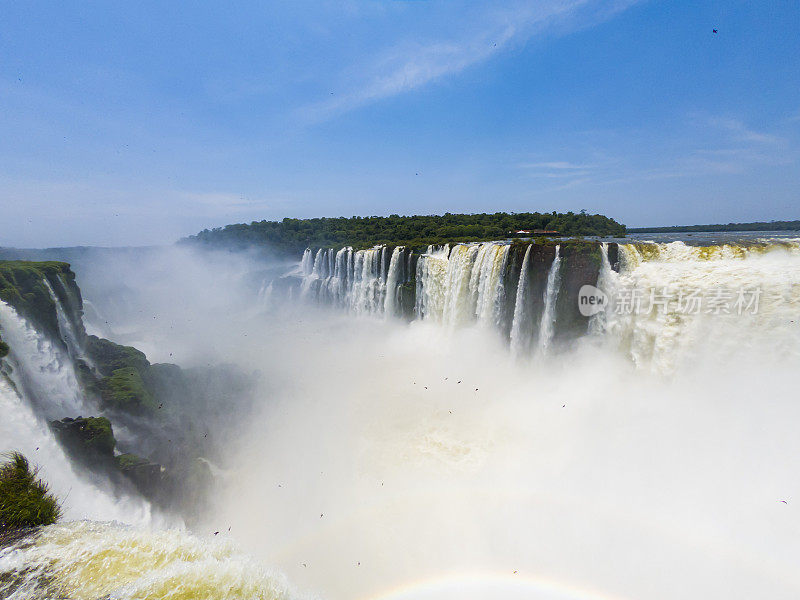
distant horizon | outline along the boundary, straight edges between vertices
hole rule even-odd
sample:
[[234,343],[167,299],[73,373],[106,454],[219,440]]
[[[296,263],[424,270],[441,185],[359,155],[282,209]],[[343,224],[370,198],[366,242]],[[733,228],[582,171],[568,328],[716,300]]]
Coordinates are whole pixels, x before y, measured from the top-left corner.
[[[668,225],[660,225],[632,227],[622,223],[630,233],[650,233],[654,229],[708,227],[743,226],[776,223],[798,223],[797,229],[774,230],[766,229],[742,230],[732,229],[727,231],[731,233],[741,232],[776,231],[800,231],[800,218],[798,219],[778,219],[742,222],[715,223]],[[121,249],[154,248],[173,245],[204,230],[202,229],[167,242],[148,244],[104,245],[83,243],[75,244],[61,244],[46,246],[16,246],[0,243],[0,250],[49,250],[86,248],[115,250],[113,249]],[[279,222],[286,218],[297,218],[295,217],[285,217],[277,219],[261,219],[247,222],[229,223],[205,228],[205,230],[212,230],[232,225],[246,224],[264,221]],[[304,217],[307,219],[336,218],[351,218],[341,215],[335,216]],[[716,233],[711,230],[693,229],[692,233]],[[445,213],[424,215],[420,214],[402,215],[398,216],[441,216]],[[357,217],[387,217],[390,215],[350,215]],[[474,213],[451,213],[454,214],[494,214],[478,212]]]

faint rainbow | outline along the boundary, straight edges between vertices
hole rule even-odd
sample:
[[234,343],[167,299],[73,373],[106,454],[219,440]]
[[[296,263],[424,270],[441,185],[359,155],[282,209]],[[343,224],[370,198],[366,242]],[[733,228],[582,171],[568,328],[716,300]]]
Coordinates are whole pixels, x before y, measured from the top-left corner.
[[626,600],[625,597],[592,590],[584,589],[548,578],[528,575],[492,572],[474,573],[463,573],[455,572],[438,577],[409,583],[365,597],[361,600],[402,600],[415,594],[450,593],[453,587],[466,585],[479,586],[490,584],[506,586],[508,592],[515,588],[520,592],[527,592],[527,598],[537,598],[529,594],[533,592],[548,594],[547,598],[555,597],[559,600]]

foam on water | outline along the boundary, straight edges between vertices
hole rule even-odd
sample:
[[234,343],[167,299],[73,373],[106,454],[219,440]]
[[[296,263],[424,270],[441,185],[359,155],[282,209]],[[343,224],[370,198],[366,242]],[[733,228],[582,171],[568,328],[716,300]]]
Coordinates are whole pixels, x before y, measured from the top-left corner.
[[153,530],[108,523],[80,521],[46,527],[31,540],[25,540],[16,546],[0,551],[0,575],[0,595],[9,600],[28,600],[52,598],[69,598],[73,600],[95,600],[100,597],[121,600],[283,600],[295,597],[282,577],[241,554],[229,540],[213,537],[201,538],[176,529]]

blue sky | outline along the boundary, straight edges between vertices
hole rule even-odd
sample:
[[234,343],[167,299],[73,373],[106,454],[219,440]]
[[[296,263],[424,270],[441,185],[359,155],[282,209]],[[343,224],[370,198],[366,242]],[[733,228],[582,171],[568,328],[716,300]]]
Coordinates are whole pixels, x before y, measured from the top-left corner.
[[631,226],[800,218],[800,2],[617,1],[465,2],[454,0],[339,0],[312,2],[201,3],[7,2],[0,5],[0,245],[41,246],[85,244],[122,245],[165,243],[207,227],[267,218],[509,211],[585,210],[607,214]]

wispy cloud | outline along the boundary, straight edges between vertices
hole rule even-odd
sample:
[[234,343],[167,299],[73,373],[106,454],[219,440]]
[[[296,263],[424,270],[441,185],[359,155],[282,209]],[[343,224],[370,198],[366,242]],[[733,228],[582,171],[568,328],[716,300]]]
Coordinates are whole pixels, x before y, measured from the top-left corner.
[[[800,152],[790,139],[748,126],[745,121],[728,116],[708,116],[693,117],[686,125],[696,136],[691,141],[682,139],[678,146],[654,148],[650,142],[650,135],[645,131],[604,132],[601,137],[613,139],[612,143],[599,139],[570,156],[551,160],[537,160],[517,163],[514,167],[523,172],[526,178],[539,184],[538,193],[548,193],[573,188],[584,188],[616,186],[645,182],[692,178],[735,176],[766,168],[785,168],[800,161]],[[613,151],[612,147],[641,148],[643,152]],[[647,144],[642,140],[647,135]]]
[[710,125],[723,130],[729,132],[736,141],[745,142],[752,142],[762,144],[775,144],[780,143],[784,140],[779,137],[765,132],[757,131],[748,127],[741,121],[737,119],[725,117],[714,117],[708,120]]
[[573,163],[565,161],[553,161],[551,162],[545,162],[523,163],[519,165],[519,168],[534,170],[546,170],[565,171],[586,170],[594,168],[594,165],[590,164],[585,164]]
[[405,42],[397,44],[382,53],[370,63],[361,66],[341,92],[333,92],[330,98],[304,106],[298,112],[302,120],[309,122],[319,122],[379,100],[414,90],[483,62],[514,44],[521,43],[552,28],[560,27],[557,33],[564,33],[589,26],[606,19],[636,3],[639,0],[625,0],[614,2],[598,2],[594,0],[553,0],[533,3],[524,3],[510,9],[488,9],[477,16],[467,34],[439,40]]

